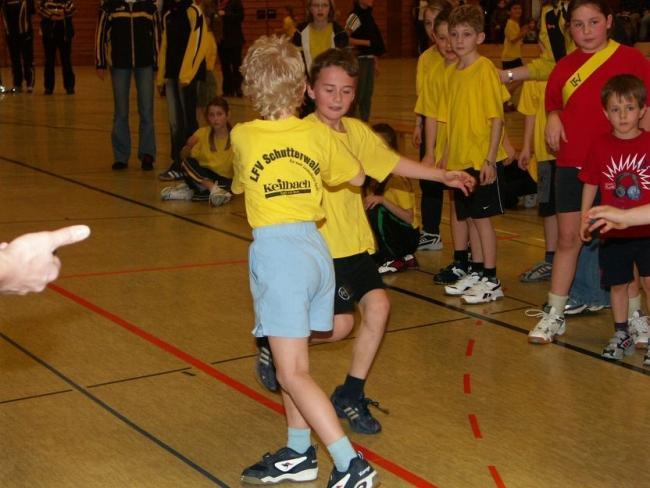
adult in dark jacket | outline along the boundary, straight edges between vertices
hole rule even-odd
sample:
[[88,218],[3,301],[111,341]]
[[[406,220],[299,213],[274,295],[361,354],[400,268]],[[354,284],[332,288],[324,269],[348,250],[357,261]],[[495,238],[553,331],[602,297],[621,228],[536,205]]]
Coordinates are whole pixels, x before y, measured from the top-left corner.
[[74,27],[72,21],[76,8],[73,0],[39,0],[38,11],[42,18],[41,27],[45,57],[44,84],[46,95],[52,95],[55,85],[55,76],[54,72],[56,53],[58,49],[63,75],[64,87],[68,95],[74,94],[75,84],[75,78],[71,61],[71,48],[74,35]]
[[244,17],[244,10],[241,0],[222,0],[218,8],[218,15],[220,16],[222,28],[222,35],[218,42],[218,52],[223,78],[223,96],[242,96],[241,84],[242,80],[240,72],[240,68],[242,60],[242,51],[245,40],[242,29],[242,24]]
[[156,153],[153,108],[154,74],[157,64],[157,55],[160,24],[155,0],[106,0],[101,4],[96,33],[96,67],[99,78],[103,80],[106,69],[110,67],[114,99],[114,113],[112,134],[111,138],[114,156],[113,170],[127,169],[131,148],[131,139],[129,125],[129,104],[131,77],[135,78],[139,119],[140,117],[138,156],[143,170],[152,171]]
[[12,67],[13,83],[12,91],[17,92],[22,91],[23,80],[25,82],[27,91],[32,93],[35,79],[33,60],[33,39],[32,16],[35,12],[33,0],[0,0],[0,11],[3,18]]

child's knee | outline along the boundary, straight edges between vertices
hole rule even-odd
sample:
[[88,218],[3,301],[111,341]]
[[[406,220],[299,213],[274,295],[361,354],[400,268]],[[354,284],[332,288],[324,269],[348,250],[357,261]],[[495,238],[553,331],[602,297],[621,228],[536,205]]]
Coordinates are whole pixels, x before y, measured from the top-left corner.
[[360,302],[361,312],[364,319],[370,318],[374,322],[383,322],[382,328],[390,313],[391,305],[387,293],[382,289],[376,289],[378,290],[373,290],[365,295]]

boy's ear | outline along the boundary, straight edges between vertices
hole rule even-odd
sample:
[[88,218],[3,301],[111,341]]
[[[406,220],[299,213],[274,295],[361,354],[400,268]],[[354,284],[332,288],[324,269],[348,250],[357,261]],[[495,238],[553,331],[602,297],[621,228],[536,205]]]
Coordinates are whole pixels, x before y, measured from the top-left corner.
[[647,106],[644,106],[640,111],[639,120],[643,119],[643,118],[645,115],[647,110]]
[[309,97],[310,98],[313,100],[315,99],[315,94],[311,86],[312,85],[307,84],[306,90]]
[[477,42],[478,44],[482,44],[484,42],[485,38],[486,37],[484,32],[482,32],[478,34]]
[[605,116],[608,119],[606,120],[610,120],[609,117],[608,113],[606,109],[603,109],[603,112]]

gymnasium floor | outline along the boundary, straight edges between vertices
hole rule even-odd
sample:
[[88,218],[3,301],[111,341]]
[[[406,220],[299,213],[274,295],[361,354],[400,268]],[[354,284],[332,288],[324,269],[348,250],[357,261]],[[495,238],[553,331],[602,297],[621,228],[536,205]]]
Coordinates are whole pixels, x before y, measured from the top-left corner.
[[[111,172],[110,124],[113,104],[109,82],[100,83],[90,68],[79,68],[77,95],[17,95],[0,98],[0,218],[3,240],[31,231],[79,223],[89,224],[94,232],[87,242],[59,251],[64,264],[60,279],[41,295],[0,297],[0,487],[238,487],[240,470],[285,442],[285,426],[280,413],[279,397],[260,388],[253,375],[255,348],[250,332],[253,319],[246,264],[250,235],[241,197],[216,210],[203,203],[160,201],[157,173],[142,173],[133,158],[127,172]],[[536,320],[523,314],[544,302],[548,284],[520,285],[517,275],[543,256],[542,225],[534,210],[518,210],[495,219],[499,240],[498,272],[506,288],[506,298],[490,305],[462,306],[431,281],[432,274],[451,260],[448,220],[443,219],[444,251],[419,254],[421,269],[386,278],[393,307],[387,334],[365,391],[391,413],[374,412],[385,428],[379,436],[350,435],[354,442],[377,467],[384,487],[510,488],[649,487],[647,445],[650,438],[650,371],[642,367],[642,350],[620,363],[605,362],[598,355],[611,334],[608,310],[569,320],[568,332],[557,345],[529,346],[525,336]],[[373,107],[373,118],[403,125],[412,122],[414,60],[384,60]],[[338,343],[312,347],[312,370],[328,394],[344,378],[352,349],[352,339]],[[165,105],[157,100],[158,171],[166,167],[169,155]],[[332,465],[321,445],[319,482],[304,484],[305,488],[324,487]],[[252,117],[249,107],[242,100],[233,101],[233,121]],[[508,126],[516,141],[523,127],[519,115],[508,115]],[[138,127],[135,109],[131,129]]]

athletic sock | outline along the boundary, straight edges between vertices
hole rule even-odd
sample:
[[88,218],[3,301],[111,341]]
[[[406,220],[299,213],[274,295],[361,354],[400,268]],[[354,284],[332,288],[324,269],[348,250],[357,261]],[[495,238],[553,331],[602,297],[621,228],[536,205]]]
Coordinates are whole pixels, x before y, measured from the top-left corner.
[[459,267],[465,271],[467,271],[469,266],[469,259],[467,250],[454,250],[454,261]]
[[344,472],[349,468],[350,463],[357,455],[348,437],[344,436],[326,447],[333,459],[337,471]]
[[344,383],[340,391],[340,395],[346,398],[356,400],[363,397],[364,391],[365,382],[366,380],[347,375]]
[[627,333],[628,333],[628,325],[627,320],[626,322],[619,323],[615,322],[614,324],[616,333],[617,332],[621,331]]
[[296,452],[301,454],[306,452],[311,445],[311,440],[310,435],[312,430],[308,428],[306,429],[294,428],[288,427],[288,435],[287,446]]
[[264,336],[256,338],[256,344],[258,349],[265,347],[270,350],[270,346],[269,342],[268,337]]
[[487,278],[490,282],[494,283],[498,283],[498,280],[496,276],[496,267],[492,268],[484,268],[483,272],[483,276]]
[[471,262],[470,264],[470,268],[472,273],[476,273],[482,276],[484,275],[484,264],[481,262]]
[[553,263],[554,255],[555,255],[555,251],[546,251],[545,253],[544,260],[546,263],[551,264]]
[[564,309],[566,304],[568,300],[568,296],[562,296],[556,295],[550,292],[548,294],[548,306],[555,308],[555,310],[560,316],[564,317]]
[[640,294],[635,297],[629,298],[628,305],[628,317],[629,319],[633,318],[635,312],[639,311],[640,313],[641,309],[641,294]]

